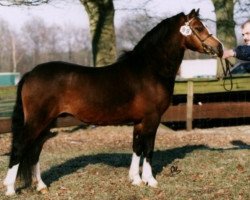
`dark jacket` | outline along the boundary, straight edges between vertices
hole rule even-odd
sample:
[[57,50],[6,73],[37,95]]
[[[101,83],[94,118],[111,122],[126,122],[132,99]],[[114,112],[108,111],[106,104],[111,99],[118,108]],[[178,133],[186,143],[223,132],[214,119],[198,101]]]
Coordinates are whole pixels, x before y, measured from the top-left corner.
[[250,46],[248,45],[239,45],[241,46],[237,46],[234,50],[236,54],[236,58],[241,60],[250,61]]

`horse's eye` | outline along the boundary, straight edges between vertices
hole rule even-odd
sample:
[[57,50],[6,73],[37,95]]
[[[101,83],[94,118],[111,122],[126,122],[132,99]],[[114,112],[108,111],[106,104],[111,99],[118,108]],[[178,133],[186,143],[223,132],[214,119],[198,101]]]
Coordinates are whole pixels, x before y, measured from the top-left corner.
[[203,27],[199,26],[201,27],[195,27],[195,30],[199,32],[202,32],[203,31]]

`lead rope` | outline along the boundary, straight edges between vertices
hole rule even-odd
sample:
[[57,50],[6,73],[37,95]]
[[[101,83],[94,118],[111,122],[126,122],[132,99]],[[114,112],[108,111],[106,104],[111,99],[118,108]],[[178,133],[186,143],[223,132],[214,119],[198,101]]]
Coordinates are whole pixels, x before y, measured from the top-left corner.
[[[233,87],[232,72],[231,74],[230,68],[234,65],[227,59],[225,59],[225,66],[223,61],[221,57],[220,60],[222,67],[224,75],[223,80],[223,88],[227,91],[232,91]],[[226,81],[225,77],[228,75],[229,75],[230,85],[230,86],[228,89],[226,86]]]

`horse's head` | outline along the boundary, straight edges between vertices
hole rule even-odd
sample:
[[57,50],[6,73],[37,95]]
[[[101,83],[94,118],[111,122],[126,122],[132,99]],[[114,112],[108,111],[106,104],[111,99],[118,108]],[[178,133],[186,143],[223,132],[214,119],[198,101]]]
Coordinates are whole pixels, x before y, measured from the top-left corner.
[[180,29],[180,33],[184,36],[184,44],[185,48],[191,49],[191,50],[200,52],[201,53],[211,54],[212,55],[222,57],[223,53],[223,47],[220,41],[210,33],[207,27],[200,21],[199,16],[199,9],[196,11],[193,9],[189,14],[185,16],[185,23],[181,25]]

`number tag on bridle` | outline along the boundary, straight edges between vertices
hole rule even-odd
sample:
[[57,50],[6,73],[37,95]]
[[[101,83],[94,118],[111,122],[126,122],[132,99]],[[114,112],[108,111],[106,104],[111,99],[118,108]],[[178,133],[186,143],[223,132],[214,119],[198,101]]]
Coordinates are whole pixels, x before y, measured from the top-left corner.
[[185,36],[188,36],[192,34],[192,31],[189,25],[183,25],[182,27],[181,25],[180,32],[181,34]]

